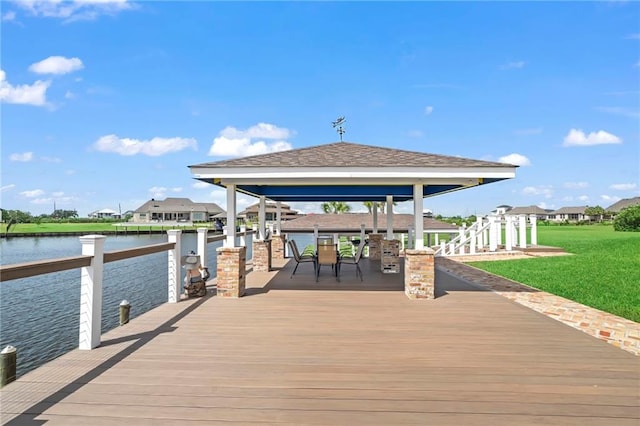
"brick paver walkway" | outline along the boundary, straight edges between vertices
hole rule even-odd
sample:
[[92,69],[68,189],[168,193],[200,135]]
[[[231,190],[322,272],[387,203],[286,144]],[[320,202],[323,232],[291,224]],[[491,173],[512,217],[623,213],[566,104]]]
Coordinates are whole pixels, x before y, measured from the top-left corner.
[[595,337],[636,355],[640,357],[640,324],[618,316],[592,308],[502,277],[497,276],[449,258],[440,257],[436,259],[436,267],[440,269],[451,273],[472,284],[480,285],[502,296]]

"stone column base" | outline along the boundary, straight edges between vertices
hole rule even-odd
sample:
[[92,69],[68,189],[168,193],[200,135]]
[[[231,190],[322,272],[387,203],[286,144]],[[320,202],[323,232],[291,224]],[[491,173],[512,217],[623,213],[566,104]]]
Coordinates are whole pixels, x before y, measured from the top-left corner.
[[271,251],[272,259],[285,259],[285,235],[274,235],[271,240],[272,242]]
[[271,264],[272,244],[272,240],[253,240],[253,260],[252,258],[253,265],[253,271],[258,271],[267,272],[271,270],[272,262]]
[[432,249],[426,248],[418,250],[409,249],[405,250],[404,276],[405,288],[405,293],[409,299],[434,299],[435,279],[434,252]]
[[217,249],[217,295],[220,297],[237,298],[242,296],[245,292],[246,276],[246,247],[222,247]]
[[368,235],[369,243],[369,260],[381,260],[382,247],[383,235],[378,233],[373,235],[373,233]]

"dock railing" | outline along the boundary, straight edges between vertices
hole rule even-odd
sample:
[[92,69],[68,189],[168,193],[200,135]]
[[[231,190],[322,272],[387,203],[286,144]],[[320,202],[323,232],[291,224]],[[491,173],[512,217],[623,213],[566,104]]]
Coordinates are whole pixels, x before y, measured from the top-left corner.
[[[168,257],[167,303],[176,303],[180,300],[181,284],[181,236],[182,230],[167,230],[168,242],[108,252],[104,252],[104,244],[106,239],[105,235],[87,235],[80,237],[81,247],[81,255],[55,259],[47,259],[8,265],[0,265],[0,282],[7,281],[80,268],[80,283],[79,350],[90,350],[100,345],[101,339],[103,276],[104,264],[117,261],[167,251]],[[197,250],[203,266],[207,264],[207,244],[225,240],[225,235],[208,236],[209,228],[197,228]],[[241,229],[238,237],[241,244],[246,241],[246,236],[254,232]]]

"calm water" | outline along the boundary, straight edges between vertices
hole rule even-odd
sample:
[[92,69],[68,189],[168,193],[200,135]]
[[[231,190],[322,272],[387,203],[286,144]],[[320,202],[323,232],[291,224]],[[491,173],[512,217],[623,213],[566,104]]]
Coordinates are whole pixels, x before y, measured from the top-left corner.
[[[79,330],[80,269],[76,269],[0,283],[0,349],[10,344],[18,349],[18,376],[77,347]],[[167,285],[168,254],[164,252],[104,264],[102,333],[119,326],[119,303],[125,299],[131,303],[131,319],[167,301]],[[78,237],[27,237],[0,239],[1,264],[6,265],[36,260],[62,258],[81,254],[81,245]],[[105,252],[166,242],[166,235],[108,236],[105,241]],[[216,272],[216,248],[221,246],[223,242],[215,242],[208,245],[208,257],[207,264],[213,277]],[[185,254],[196,249],[196,234],[182,234],[181,252]],[[246,258],[251,259],[251,237],[247,237],[248,251]]]

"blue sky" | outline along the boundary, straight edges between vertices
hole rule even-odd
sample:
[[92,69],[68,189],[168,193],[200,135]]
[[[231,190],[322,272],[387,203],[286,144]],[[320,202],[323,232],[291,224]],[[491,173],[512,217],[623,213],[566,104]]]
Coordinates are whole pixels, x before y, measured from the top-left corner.
[[[519,164],[515,179],[425,199],[424,207],[444,215],[486,214],[500,204],[549,208],[586,205],[607,207],[619,199],[640,195],[640,2],[441,2],[140,2],[95,0],[79,2],[5,1],[1,3],[1,207],[29,211],[34,215],[53,212],[53,207],[77,210],[82,217],[97,209],[134,210],[150,198],[187,197],[198,202],[215,202],[225,207],[224,191],[194,182],[186,166],[238,156],[335,142],[339,138],[330,123],[341,115],[347,117],[345,140],[365,144]],[[319,211],[319,204],[292,204],[304,212]],[[410,202],[397,206],[399,212],[411,212]],[[240,209],[257,200],[240,197]]]

